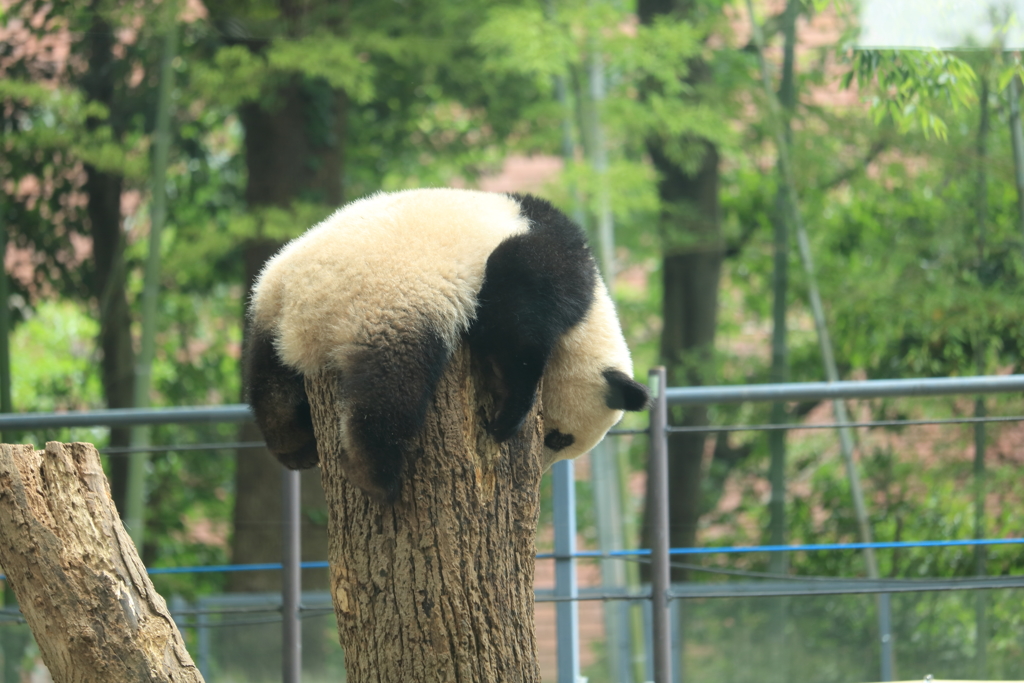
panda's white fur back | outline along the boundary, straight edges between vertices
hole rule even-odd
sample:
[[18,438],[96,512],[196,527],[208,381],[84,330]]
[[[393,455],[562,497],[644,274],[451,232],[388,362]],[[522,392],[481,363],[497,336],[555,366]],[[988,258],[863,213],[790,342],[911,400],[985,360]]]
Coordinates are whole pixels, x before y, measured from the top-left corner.
[[251,322],[258,328],[275,331],[277,350],[284,364],[306,375],[327,367],[342,368],[354,345],[379,343],[381,334],[414,332],[403,328],[420,320],[431,323],[452,350],[471,323],[488,255],[506,238],[529,230],[518,203],[508,195],[453,189],[418,189],[392,193],[380,193],[349,204],[287,245],[266,264],[253,290]]

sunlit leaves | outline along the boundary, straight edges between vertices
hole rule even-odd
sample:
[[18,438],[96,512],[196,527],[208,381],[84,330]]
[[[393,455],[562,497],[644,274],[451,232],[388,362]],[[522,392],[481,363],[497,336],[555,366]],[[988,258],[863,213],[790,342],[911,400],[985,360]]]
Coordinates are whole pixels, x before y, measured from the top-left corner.
[[347,93],[350,98],[361,103],[369,101],[374,94],[372,82],[374,70],[368,62],[368,55],[358,53],[353,44],[335,35],[323,32],[297,39],[276,39],[267,54],[268,66],[279,70],[296,72],[312,78],[322,78],[332,86]]
[[219,48],[210,65],[199,61],[191,66],[193,87],[205,98],[227,107],[233,107],[248,101],[258,101],[276,78],[295,73],[311,78],[321,78],[335,88],[345,91],[352,100],[362,103],[369,101],[373,96],[374,67],[368,63],[368,55],[358,50],[353,44],[329,34],[318,34],[297,39],[283,38],[275,40],[265,54],[257,54],[240,45]]
[[844,76],[843,86],[848,87],[855,78],[862,90],[875,89],[871,101],[875,122],[879,123],[886,119],[891,119],[902,133],[918,128],[928,135],[933,134],[945,140],[949,131],[942,111],[950,107],[953,111],[973,105],[977,98],[975,87],[976,75],[972,67],[964,60],[950,53],[938,51],[894,50],[864,50],[854,53],[853,69]]
[[487,21],[473,34],[472,43],[485,55],[485,64],[491,71],[514,73],[538,77],[538,84],[546,91],[550,91],[552,76],[566,76],[569,65],[579,62],[581,52],[569,26],[551,21],[538,8],[522,7],[498,7],[490,12]]
[[110,126],[102,125],[87,126],[87,121],[106,121],[108,114],[106,107],[96,102],[86,102],[80,91],[61,88],[52,88],[16,80],[0,80],[0,101],[10,102],[17,128],[17,135],[7,135],[3,142],[6,153],[27,157],[42,150],[69,152],[77,158],[103,170],[118,172],[132,178],[144,178],[148,168],[147,147],[139,136],[125,142],[114,142]]
[[270,72],[264,58],[254,54],[246,47],[237,45],[219,48],[210,64],[198,60],[190,66],[192,84],[197,93],[209,101],[214,102],[226,107],[234,107],[244,102],[258,99]]
[[678,96],[685,92],[689,61],[700,52],[703,34],[691,24],[662,16],[651,26],[638,26],[633,17],[605,3],[591,4],[565,3],[554,17],[545,16],[541,9],[526,7],[497,7],[473,37],[472,41],[485,56],[485,63],[491,70],[536,76],[540,85],[549,92],[552,76],[572,77],[573,71],[584,70],[590,54],[596,53],[616,75],[617,85],[626,96],[636,97],[636,88],[641,78],[656,81],[666,96]]
[[[732,134],[718,107],[705,96],[698,97],[688,79],[691,61],[702,53],[706,31],[689,22],[663,15],[650,25],[640,25],[634,15],[615,3],[565,0],[543,10],[539,5],[494,8],[472,41],[484,56],[486,68],[496,74],[516,74],[531,77],[539,92],[553,100],[555,79],[562,79],[567,95],[564,108],[546,112],[572,124],[574,142],[583,148],[588,163],[569,163],[561,179],[565,185],[573,187],[574,202],[596,215],[598,197],[607,192],[619,222],[642,215],[656,215],[660,209],[654,184],[657,179],[644,155],[648,143],[656,139],[672,160],[689,169],[701,164],[701,151],[696,149],[692,140],[705,139],[720,143]],[[607,177],[589,166],[595,158],[594,122],[597,118],[611,158]],[[560,128],[547,127],[548,141],[551,150],[558,149]],[[596,62],[606,75],[606,82],[593,82]]]
[[831,6],[842,8],[848,4],[846,0],[804,0],[804,3],[810,6],[816,12],[820,12]]
[[17,371],[12,374],[13,404],[21,411],[79,410],[98,407],[102,404],[99,377],[93,342],[99,331],[99,324],[83,307],[68,300],[41,302],[27,320],[16,328],[11,338],[11,363]]
[[1020,78],[1024,79],[1024,65],[1020,61],[1015,59],[1008,64],[999,72],[997,82],[999,91],[1005,90],[1013,78]]
[[325,219],[336,207],[298,201],[294,201],[286,208],[271,206],[252,208],[248,212],[232,215],[225,226],[225,234],[231,238],[226,244],[242,242],[246,240],[264,240],[283,243],[296,237],[312,226]]
[[622,30],[612,33],[607,43],[610,63],[632,77],[649,79],[655,82],[664,96],[676,97],[689,93],[689,85],[685,79],[689,72],[689,62],[701,51],[704,33],[691,23],[676,20],[666,16],[659,16],[652,25],[630,26],[628,31]]
[[593,205],[587,208],[596,214],[599,191],[606,185],[613,213],[618,220],[624,220],[633,215],[654,213],[659,208],[659,201],[654,182],[656,178],[653,169],[647,164],[626,159],[618,159],[610,164],[606,176],[603,180],[591,165],[584,163],[569,163],[564,170],[564,180],[567,185],[574,188],[584,197],[591,197]]

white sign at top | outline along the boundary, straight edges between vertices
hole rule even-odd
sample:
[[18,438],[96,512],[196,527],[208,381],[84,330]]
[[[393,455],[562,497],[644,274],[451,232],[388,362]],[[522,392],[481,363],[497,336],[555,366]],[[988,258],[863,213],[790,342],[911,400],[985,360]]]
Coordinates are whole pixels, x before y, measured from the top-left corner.
[[1008,50],[1024,49],[1024,0],[861,0],[861,33],[857,43],[857,47],[875,49],[903,48],[922,49],[988,48],[999,45]]

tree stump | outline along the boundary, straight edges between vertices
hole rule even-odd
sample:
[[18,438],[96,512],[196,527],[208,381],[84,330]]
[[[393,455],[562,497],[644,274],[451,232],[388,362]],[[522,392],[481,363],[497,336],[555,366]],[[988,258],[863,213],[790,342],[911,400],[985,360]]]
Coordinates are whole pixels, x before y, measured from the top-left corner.
[[393,506],[373,500],[346,477],[339,435],[340,415],[337,376],[329,371],[306,379],[329,513],[329,556],[332,594],[350,683],[431,682],[540,682],[534,626],[534,568],[543,436],[537,405],[519,435],[502,445],[496,444],[482,427],[493,413],[492,395],[466,348],[457,350],[440,381],[414,455],[406,465],[402,489]]
[[53,679],[58,683],[164,682],[203,683],[201,675],[188,654],[162,597],[156,592],[137,553],[117,514],[97,451],[91,444],[48,442],[45,451],[35,451],[32,446],[0,444],[0,560]]

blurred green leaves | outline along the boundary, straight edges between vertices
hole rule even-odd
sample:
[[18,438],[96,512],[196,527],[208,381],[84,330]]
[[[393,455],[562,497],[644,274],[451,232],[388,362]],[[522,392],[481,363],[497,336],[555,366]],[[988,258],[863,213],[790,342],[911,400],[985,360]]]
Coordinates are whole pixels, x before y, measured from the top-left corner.
[[245,102],[257,100],[261,96],[270,72],[266,59],[251,52],[247,47],[240,45],[232,45],[218,49],[209,64],[199,60],[191,66],[191,76],[193,87],[201,97],[225,107],[235,107]]
[[89,409],[103,404],[93,342],[99,331],[99,325],[82,307],[68,300],[42,302],[15,331],[11,338],[12,388],[12,403],[20,410],[45,411]]
[[27,156],[43,151],[69,153],[75,158],[106,171],[118,172],[134,179],[144,179],[148,171],[148,142],[138,134],[123,142],[114,141],[110,126],[102,124],[110,117],[107,108],[98,102],[87,102],[80,91],[61,87],[54,87],[12,79],[0,79],[0,101],[7,101],[14,110],[19,126],[18,135],[5,135],[4,146],[8,154]]
[[938,139],[946,140],[948,129],[944,112],[970,108],[977,100],[975,84],[977,77],[973,68],[967,61],[949,52],[909,50],[859,50],[854,52],[852,68],[843,78],[843,87],[849,87],[855,78],[861,89],[876,91],[870,100],[876,125],[888,118],[904,133],[917,128],[927,136],[934,134]]
[[318,33],[300,38],[275,38],[268,49],[259,54],[240,44],[220,47],[209,64],[199,61],[192,65],[192,84],[201,97],[225,107],[232,107],[269,97],[274,85],[282,83],[292,74],[312,79],[322,79],[333,87],[343,91],[356,102],[365,103],[373,99],[375,68],[369,61],[369,54],[345,39],[329,33]]

